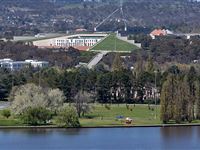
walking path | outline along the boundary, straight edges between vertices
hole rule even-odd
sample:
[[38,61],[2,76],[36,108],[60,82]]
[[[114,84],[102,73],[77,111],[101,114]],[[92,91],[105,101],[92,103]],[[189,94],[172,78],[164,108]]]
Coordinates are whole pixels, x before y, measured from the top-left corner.
[[109,52],[105,51],[103,51],[99,53],[87,64],[87,66],[90,70],[91,69],[97,65],[102,59],[104,56],[105,55]]

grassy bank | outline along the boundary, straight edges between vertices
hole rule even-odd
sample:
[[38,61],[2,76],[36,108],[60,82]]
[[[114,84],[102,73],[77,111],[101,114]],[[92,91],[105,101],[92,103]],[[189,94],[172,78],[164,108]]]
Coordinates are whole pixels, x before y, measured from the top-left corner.
[[[117,105],[115,104],[111,105],[107,105],[107,108],[105,105],[97,104],[93,104],[92,106],[93,108],[91,112],[86,114],[85,117],[80,118],[80,122],[82,127],[99,127],[120,126],[127,126],[125,123],[125,118],[128,117],[132,119],[133,119],[133,124],[132,122],[131,126],[144,126],[161,125],[162,123],[160,120],[160,108],[158,105],[156,110],[154,105],[150,105],[150,106],[142,104],[140,105],[129,105],[129,107],[128,107],[124,104]],[[21,126],[25,126],[19,118],[15,118],[11,117],[7,119],[1,115],[2,110],[1,112],[0,110],[0,126],[14,126],[12,127]],[[199,120],[196,120],[191,123],[195,124],[199,124],[200,122]],[[123,119],[117,119],[117,116],[123,116]],[[175,122],[170,122],[169,125],[175,125]],[[184,125],[189,125],[191,124],[185,123],[181,124]],[[53,124],[51,124],[55,127],[57,125]],[[155,117],[156,115],[157,113],[157,117]],[[54,119],[53,122],[55,122]]]
[[118,51],[122,51],[127,52],[132,51],[136,49],[138,49],[138,47],[134,45],[127,42],[121,40],[117,38],[115,34],[112,34],[110,35],[105,39],[101,42],[92,48],[91,50],[95,50],[93,51],[98,50],[96,51],[100,50],[115,51],[115,50]]

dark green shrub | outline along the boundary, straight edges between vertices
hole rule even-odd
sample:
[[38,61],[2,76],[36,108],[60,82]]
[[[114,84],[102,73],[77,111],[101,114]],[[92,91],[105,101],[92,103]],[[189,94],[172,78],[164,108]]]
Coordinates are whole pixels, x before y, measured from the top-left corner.
[[111,107],[110,106],[106,104],[105,107],[107,110],[111,110]]
[[52,115],[50,111],[47,109],[42,107],[39,107],[35,108],[29,108],[25,111],[23,113],[21,116],[21,117],[24,122],[25,123],[31,125],[42,125],[47,124],[47,123],[51,118],[52,120]]

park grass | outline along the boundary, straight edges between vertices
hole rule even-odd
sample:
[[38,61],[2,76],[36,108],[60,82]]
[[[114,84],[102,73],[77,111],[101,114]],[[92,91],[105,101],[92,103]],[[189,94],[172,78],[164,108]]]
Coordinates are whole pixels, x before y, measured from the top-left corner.
[[2,110],[0,110],[0,126],[22,126],[23,124],[21,120],[19,119],[14,118],[11,116],[10,118],[6,118],[3,116],[2,115]]
[[20,120],[16,119],[0,119],[0,126],[23,126],[24,125]]
[[[81,127],[106,127],[125,126],[123,127],[130,126],[147,126],[162,125],[162,121],[160,121],[160,106],[155,107],[155,105],[150,105],[150,110],[148,105],[144,104],[129,105],[129,109],[126,108],[128,107],[124,104],[116,105],[118,104],[111,104],[113,105],[107,104],[107,105],[111,109],[106,108],[104,103],[103,105],[99,104],[91,104],[91,105],[93,109],[83,117],[79,119],[80,121]],[[15,127],[20,126],[29,126],[24,124],[23,123],[19,118],[17,118],[12,116],[8,119],[2,116],[1,113],[2,112],[0,109],[0,126],[11,126]],[[126,125],[125,122],[125,118],[128,117],[132,119],[133,119],[133,123],[130,125]],[[195,124],[199,124],[200,120],[195,120],[191,123]],[[169,125],[173,125],[177,123],[173,121],[172,121],[168,123]],[[120,120],[116,118],[118,116],[123,116],[124,118]],[[53,123],[54,124],[51,124],[56,126],[56,122],[54,118],[52,121]],[[189,125],[189,123],[185,122],[184,122],[180,124],[184,124]],[[155,114],[157,114],[157,116],[155,119]],[[46,125],[47,127],[50,125]]]
[[[138,47],[134,45],[127,42],[121,40],[117,38],[115,34],[111,34],[103,40],[91,49],[91,50],[96,51],[94,50],[98,51],[101,50],[109,51],[124,52],[122,51],[126,52],[130,52],[134,50],[138,49]],[[115,45],[116,43],[116,47]]]
[[[80,119],[81,126],[85,127],[90,127],[109,126],[126,126],[124,120],[127,116],[128,117],[134,120],[132,125],[150,125],[161,124],[160,117],[159,118],[160,109],[158,105],[157,109],[157,117],[155,120],[155,115],[156,111],[151,109],[149,109],[148,105],[129,105],[129,109],[127,109],[126,105],[122,104],[120,105],[111,105],[109,110],[105,108],[105,105],[93,105],[94,109],[83,118]],[[125,118],[121,120],[116,119],[117,116],[122,116]],[[153,106],[150,108],[154,108]],[[132,108],[132,112],[131,110]]]

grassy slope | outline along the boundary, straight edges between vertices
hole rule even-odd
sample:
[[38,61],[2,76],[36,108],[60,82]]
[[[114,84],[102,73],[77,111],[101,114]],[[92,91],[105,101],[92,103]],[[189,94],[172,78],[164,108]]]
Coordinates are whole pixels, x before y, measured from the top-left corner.
[[16,119],[12,117],[8,118],[8,119],[4,117],[1,115],[2,111],[0,109],[0,126],[20,126],[24,124],[18,119]]
[[105,39],[101,42],[91,49],[92,50],[108,50],[110,51],[115,50],[115,39],[116,41],[116,51],[131,51],[139,48],[136,46],[121,40],[117,39],[115,35],[116,34],[112,34],[110,35]]
[[[85,116],[89,118],[84,118],[80,119],[81,125],[84,126],[99,126],[103,125],[107,126],[112,125],[125,125],[123,121],[120,121],[116,119],[116,115],[117,116],[121,115],[125,117],[125,118],[128,117],[132,118],[134,120],[133,124],[136,125],[146,125],[157,124],[161,124],[159,117],[157,114],[157,119],[155,119],[155,111],[149,110],[147,105],[136,105],[134,108],[134,105],[130,105],[130,108],[134,109],[132,111],[127,109],[126,106],[127,105],[111,105],[111,109],[109,110],[104,107],[106,106],[99,105],[95,105],[93,111],[89,114]],[[158,107],[158,109],[157,113],[158,115],[160,111]]]

